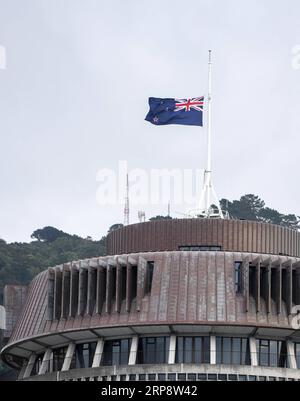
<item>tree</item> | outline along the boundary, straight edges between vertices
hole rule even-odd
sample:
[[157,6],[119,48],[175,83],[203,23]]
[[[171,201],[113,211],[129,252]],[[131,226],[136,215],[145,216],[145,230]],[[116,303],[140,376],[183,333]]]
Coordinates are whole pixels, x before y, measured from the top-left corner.
[[124,225],[120,223],[117,223],[113,225],[109,228],[108,233],[110,233],[114,231],[123,227],[124,227]]
[[170,216],[164,216],[158,215],[149,219],[150,221],[163,220],[169,220],[173,218]]
[[48,242],[52,242],[61,237],[70,237],[70,234],[68,234],[62,231],[50,226],[48,226],[37,230],[32,233],[31,238],[36,239],[39,241]]

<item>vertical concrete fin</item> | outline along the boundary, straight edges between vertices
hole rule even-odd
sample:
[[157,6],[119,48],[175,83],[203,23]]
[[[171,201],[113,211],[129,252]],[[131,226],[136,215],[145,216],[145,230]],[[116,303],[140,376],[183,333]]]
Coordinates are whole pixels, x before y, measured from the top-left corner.
[[62,277],[62,297],[61,314],[61,318],[67,318],[69,314],[70,296],[70,270],[67,266],[63,268]]
[[49,320],[53,320],[54,318],[54,297],[55,277],[55,273],[53,269],[49,269],[48,272],[48,291],[47,296],[48,296],[47,315],[47,319]]
[[108,265],[107,267],[106,284],[106,294],[105,311],[106,313],[110,313],[112,300],[112,284],[113,286],[112,280],[113,276],[112,271],[112,267]]
[[78,309],[78,300],[79,280],[79,272],[77,268],[73,266],[71,267],[70,276],[70,295],[69,316],[71,317],[75,317],[77,313]]
[[256,292],[255,296],[256,304],[256,311],[259,312],[260,312],[261,309],[260,304],[260,296],[261,280],[260,282],[261,261],[259,260],[256,265]]
[[55,271],[54,291],[54,318],[56,319],[60,319],[61,315],[62,294],[62,271],[58,268],[56,268]]
[[106,270],[103,266],[99,266],[97,270],[97,284],[96,303],[96,313],[101,314],[102,312],[103,305],[105,301],[106,295]]
[[266,285],[267,286],[266,291],[266,297],[267,313],[271,313],[271,262],[267,267],[267,273],[266,271],[267,276]]
[[281,264],[277,267],[276,274],[276,297],[277,313],[280,315],[282,312],[282,268]]
[[88,270],[88,276],[87,295],[87,314],[92,315],[94,311],[96,300],[96,282],[97,284],[96,269],[93,267],[89,267]]
[[116,297],[115,310],[116,312],[120,312],[121,306],[121,293],[122,277],[122,273],[121,266],[117,260],[116,275]]
[[293,289],[293,284],[292,277],[293,279],[292,268],[292,261],[290,261],[288,267],[286,268],[287,270],[287,292],[286,290],[287,296],[286,302],[287,304],[287,311],[288,315],[290,315],[292,310]]
[[78,309],[77,313],[78,315],[82,315],[86,312],[87,296],[87,270],[84,268],[80,268],[79,271],[79,286]]
[[132,299],[132,268],[130,263],[128,262],[127,261],[126,278],[126,312],[130,312]]
[[140,311],[141,309],[142,300],[144,296],[145,292],[145,284],[146,274],[147,262],[144,258],[140,257],[139,256],[138,263],[138,268],[137,287],[137,298],[136,307],[137,311]]

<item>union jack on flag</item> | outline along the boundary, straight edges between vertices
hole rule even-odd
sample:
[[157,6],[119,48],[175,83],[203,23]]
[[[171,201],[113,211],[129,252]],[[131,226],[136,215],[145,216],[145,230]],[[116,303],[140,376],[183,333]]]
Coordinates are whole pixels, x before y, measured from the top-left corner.
[[177,112],[182,110],[189,111],[192,109],[196,110],[197,111],[203,111],[204,99],[204,97],[197,97],[199,98],[185,99],[175,99],[175,107],[174,111]]
[[204,97],[189,98],[185,99],[165,98],[155,98],[153,97],[149,98],[149,103],[150,109],[145,119],[152,124],[157,125],[167,125],[171,124],[190,125],[203,126],[203,117]]

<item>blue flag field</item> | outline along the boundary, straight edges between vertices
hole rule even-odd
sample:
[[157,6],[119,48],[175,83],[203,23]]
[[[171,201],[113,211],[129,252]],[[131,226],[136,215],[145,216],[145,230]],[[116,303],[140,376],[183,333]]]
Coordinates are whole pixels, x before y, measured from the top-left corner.
[[166,125],[173,124],[186,125],[203,126],[203,115],[204,97],[202,97],[187,99],[159,98],[149,97],[149,105],[150,109],[145,119],[147,121],[155,125]]

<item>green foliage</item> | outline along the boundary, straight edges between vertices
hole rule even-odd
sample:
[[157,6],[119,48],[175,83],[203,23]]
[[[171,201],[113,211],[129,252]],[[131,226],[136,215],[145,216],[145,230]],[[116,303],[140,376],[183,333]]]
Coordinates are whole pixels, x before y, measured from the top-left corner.
[[59,238],[63,237],[67,237],[67,238],[71,237],[71,235],[64,232],[53,227],[49,226],[39,229],[33,232],[31,236],[32,239],[37,239],[38,241],[51,242],[52,242]]
[[299,217],[293,214],[286,215],[268,207],[265,207],[265,202],[255,195],[251,194],[248,194],[241,197],[240,200],[236,200],[230,201],[226,199],[221,199],[220,203],[222,210],[227,211],[231,218],[258,221],[284,226],[289,228],[298,229],[300,228],[300,222]]
[[[3,293],[3,289],[6,284],[28,284],[34,276],[48,267],[53,266],[71,261],[105,255],[106,251],[106,236],[98,241],[94,241],[90,238],[84,239],[74,235],[70,235],[61,231],[55,229],[51,230],[37,230],[33,233],[33,237],[39,236],[39,239],[30,243],[14,243],[8,244],[4,241],[0,239],[0,304],[2,303]],[[53,239],[57,233],[60,235]]]
[[164,216],[158,215],[149,219],[150,221],[161,220],[169,220],[173,218],[170,216]]
[[108,233],[110,233],[114,231],[123,227],[124,227],[124,225],[120,223],[118,223],[113,225],[109,228]]

